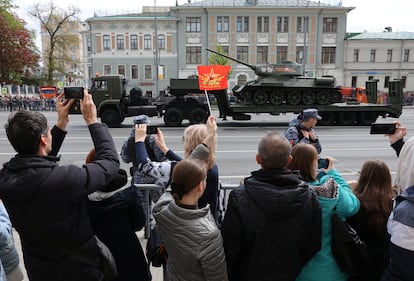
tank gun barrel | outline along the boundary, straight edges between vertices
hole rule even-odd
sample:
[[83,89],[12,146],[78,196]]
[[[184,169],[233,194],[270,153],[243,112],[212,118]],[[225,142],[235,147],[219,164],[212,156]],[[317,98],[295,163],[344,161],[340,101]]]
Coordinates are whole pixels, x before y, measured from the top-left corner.
[[252,65],[248,64],[244,62],[233,58],[226,55],[210,49],[208,48],[206,48],[206,50],[221,56],[236,62],[246,66],[252,69],[252,70],[256,71],[256,67]]

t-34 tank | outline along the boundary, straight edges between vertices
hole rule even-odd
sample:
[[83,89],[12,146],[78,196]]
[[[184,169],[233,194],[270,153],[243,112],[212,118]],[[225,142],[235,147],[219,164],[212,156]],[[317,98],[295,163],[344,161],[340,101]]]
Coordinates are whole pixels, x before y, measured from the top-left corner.
[[325,105],[342,101],[342,96],[337,87],[335,78],[332,76],[324,76],[316,78],[305,77],[301,76],[301,65],[294,62],[284,61],[276,64],[258,65],[254,66],[207,48],[207,50],[214,53],[251,68],[258,77],[254,80],[248,81],[245,85],[232,87],[233,94],[240,100],[247,104],[252,104],[260,106],[265,105],[280,105],[284,104],[291,105],[312,105],[316,104]]

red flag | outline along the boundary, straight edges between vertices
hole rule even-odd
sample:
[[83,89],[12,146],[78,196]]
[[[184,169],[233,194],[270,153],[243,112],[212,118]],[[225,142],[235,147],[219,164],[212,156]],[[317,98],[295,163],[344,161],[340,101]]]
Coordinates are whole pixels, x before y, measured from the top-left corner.
[[218,90],[227,89],[228,87],[227,79],[227,75],[230,70],[230,66],[222,65],[209,65],[207,66],[198,66],[198,72],[199,86],[200,90]]

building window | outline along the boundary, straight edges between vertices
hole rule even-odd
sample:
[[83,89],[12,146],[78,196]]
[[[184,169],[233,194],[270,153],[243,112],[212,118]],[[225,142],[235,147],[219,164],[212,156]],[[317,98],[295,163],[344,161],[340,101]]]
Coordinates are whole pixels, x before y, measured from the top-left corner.
[[336,53],[336,47],[322,47],[322,64],[333,64],[335,63]]
[[269,32],[269,17],[267,16],[261,16],[257,17],[257,32],[265,32],[265,33]]
[[359,60],[359,50],[357,49],[355,49],[353,55],[353,62],[358,62]]
[[145,65],[144,68],[144,79],[148,80],[152,79],[152,66],[150,65]]
[[402,86],[403,89],[404,87],[405,89],[406,85],[407,76],[401,76]]
[[247,63],[248,61],[248,46],[237,46],[237,60],[239,60]]
[[201,57],[202,59],[201,52],[201,47],[186,47],[186,63],[189,64],[201,64]]
[[158,49],[165,50],[166,46],[165,45],[166,43],[165,36],[164,34],[160,34],[159,36],[158,34]]
[[92,50],[92,45],[91,38],[89,35],[87,38],[87,52],[91,52]]
[[217,32],[229,32],[229,17],[227,16],[218,16],[217,19]]
[[236,31],[239,32],[249,32],[249,17],[239,16],[237,17],[236,26]]
[[245,85],[247,81],[247,76],[242,74],[238,76],[237,79],[237,85],[240,86]]
[[393,50],[392,49],[388,49],[387,52],[387,62],[392,62],[392,56]]
[[276,58],[277,62],[283,61],[287,60],[288,54],[288,47],[286,46],[277,46],[276,55],[277,56]]
[[138,79],[139,75],[138,77],[139,74],[138,69],[138,65],[131,65],[131,78],[134,79]]
[[104,75],[110,75],[111,73],[111,65],[104,65]]
[[103,35],[103,49],[106,50],[111,50],[110,40],[110,36],[108,35]]
[[277,32],[288,32],[289,22],[289,17],[277,17]]
[[385,76],[384,83],[384,88],[388,88],[389,86],[389,84],[390,76]]
[[258,46],[257,49],[257,63],[260,64],[267,64],[268,62],[268,47],[266,46]]
[[308,32],[309,21],[309,17],[297,17],[297,27],[296,29],[297,33],[303,33]]
[[323,33],[336,33],[337,31],[337,18],[323,18]]
[[130,49],[133,50],[137,50],[138,48],[138,36],[136,35],[131,35],[130,38]]
[[376,50],[375,49],[371,49],[370,56],[370,62],[375,62],[376,56]]
[[186,32],[201,32],[201,17],[186,17]]
[[144,37],[144,49],[148,50],[151,49],[152,49],[151,36],[150,34],[145,34]]
[[159,65],[158,74],[158,78],[161,79],[165,79],[166,77],[166,69],[165,65]]
[[356,88],[357,82],[357,76],[352,76],[351,79],[351,87]]
[[404,62],[408,62],[409,60],[409,56],[410,50],[409,49],[405,49],[404,52],[403,60]]
[[304,47],[302,46],[296,46],[296,62],[300,64],[301,63],[302,63],[304,52]]
[[125,76],[125,65],[119,65],[118,68],[118,74],[121,75]]
[[117,35],[117,49],[119,50],[123,50],[125,47],[124,40],[124,36],[122,35]]

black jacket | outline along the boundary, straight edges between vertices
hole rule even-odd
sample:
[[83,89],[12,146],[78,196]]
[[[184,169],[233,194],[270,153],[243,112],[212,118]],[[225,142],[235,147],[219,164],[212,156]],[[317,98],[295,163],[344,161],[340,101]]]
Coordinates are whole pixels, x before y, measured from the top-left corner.
[[146,281],[151,280],[149,270],[145,256],[139,240],[135,232],[141,230],[145,223],[145,216],[136,187],[131,185],[129,187],[120,189],[115,192],[96,192],[90,195],[89,207],[91,223],[96,235],[111,251],[116,262],[118,277],[112,280],[123,281]]
[[[61,281],[65,280],[78,281],[101,280],[102,274],[99,268],[98,250],[88,216],[87,201],[87,195],[108,184],[119,169],[119,159],[110,132],[104,124],[91,124],[89,128],[96,151],[96,161],[79,167],[74,165],[58,166],[58,157],[33,155],[27,156],[17,155],[4,165],[0,173],[0,195],[7,209],[13,225],[20,235],[25,265],[29,279],[33,281],[57,280]],[[52,151],[49,155],[56,155],[66,134],[55,126],[52,130]]]
[[228,205],[222,227],[222,233],[228,269],[229,279],[233,281],[276,280],[280,281],[287,280],[295,280],[303,265],[312,258],[314,254],[321,249],[321,209],[315,193],[302,181],[300,177],[288,170],[260,170],[252,173],[251,177],[245,179],[244,184],[230,193]]

